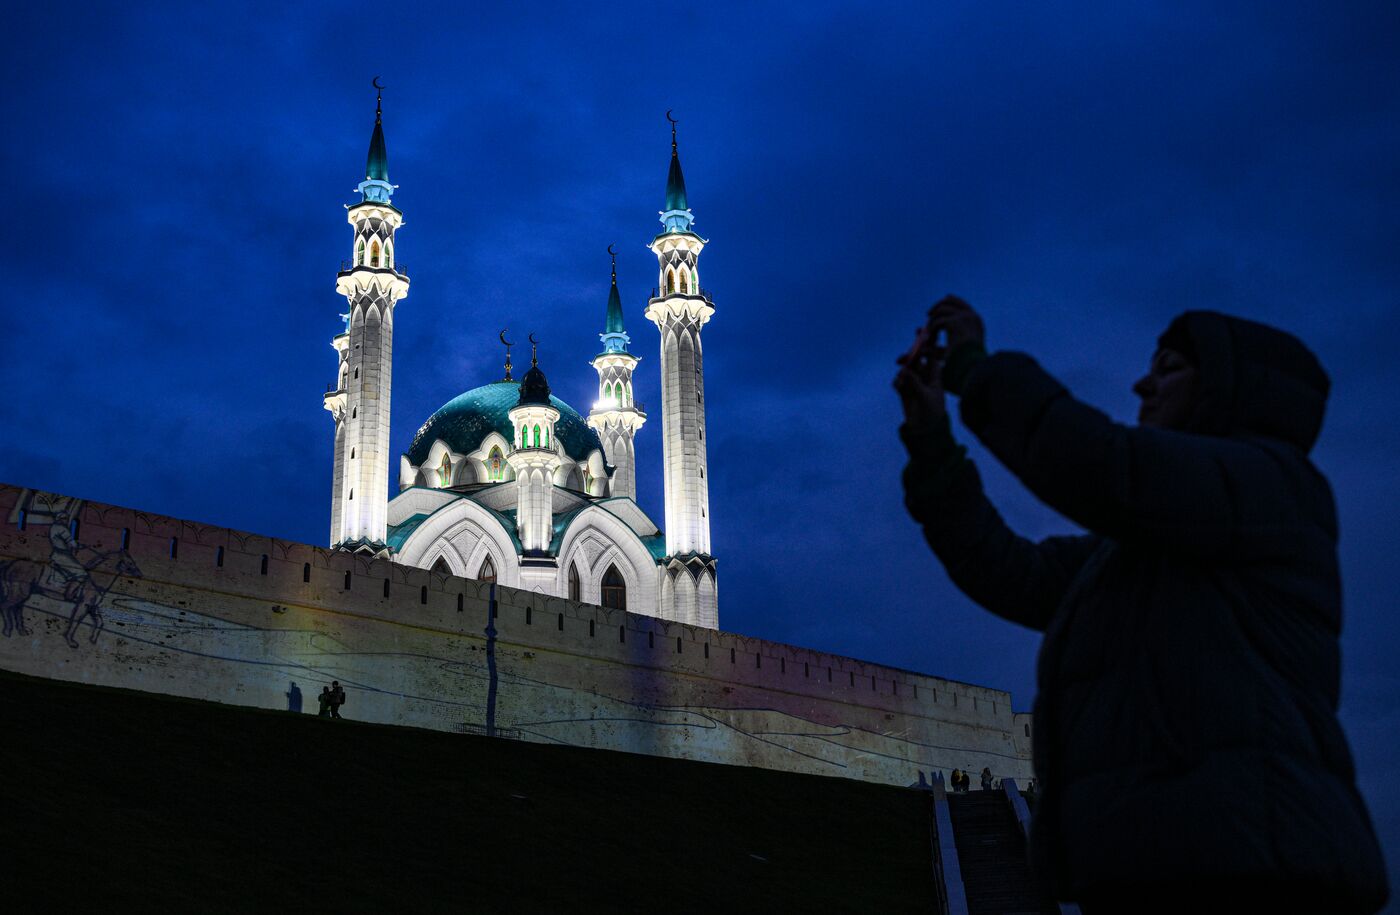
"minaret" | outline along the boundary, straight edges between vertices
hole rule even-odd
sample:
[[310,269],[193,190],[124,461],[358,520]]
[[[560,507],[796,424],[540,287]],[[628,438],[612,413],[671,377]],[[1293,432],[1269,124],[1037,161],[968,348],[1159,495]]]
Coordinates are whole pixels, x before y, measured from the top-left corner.
[[393,314],[396,303],[407,295],[410,280],[395,260],[395,235],[402,222],[402,213],[390,203],[394,186],[388,182],[387,156],[382,126],[382,89],[376,76],[376,117],[367,159],[366,176],[357,189],[362,201],[347,208],[348,223],[353,227],[352,257],[337,275],[336,288],[348,301],[345,330],[331,341],[339,356],[338,386],[323,398],[336,423],[330,545],[348,550],[387,551],[386,540]]
[[551,403],[549,385],[537,362],[537,345],[532,333],[532,365],[520,381],[517,404],[508,412],[514,429],[513,449],[507,458],[515,474],[518,490],[516,514],[517,530],[524,559],[546,556],[553,537],[552,514],[553,482],[555,473],[563,464],[555,444],[554,426],[561,414]]
[[636,499],[637,494],[634,437],[647,418],[633,398],[632,374],[640,359],[626,350],[631,338],[625,333],[616,270],[616,254],[610,245],[608,250],[612,258],[612,278],[606,314],[605,331],[600,336],[604,349],[590,362],[599,374],[599,395],[588,417],[588,423],[598,434],[603,444],[606,460],[615,468],[610,495]]
[[661,616],[705,626],[717,627],[717,600],[715,558],[711,555],[701,329],[714,312],[713,303],[698,282],[698,258],[707,242],[690,230],[695,219],[688,205],[676,140],[676,122],[667,111],[671,124],[672,146],[664,209],[660,214],[663,230],[648,246],[659,260],[659,282],[644,314],[660,331],[666,549],[661,586]]

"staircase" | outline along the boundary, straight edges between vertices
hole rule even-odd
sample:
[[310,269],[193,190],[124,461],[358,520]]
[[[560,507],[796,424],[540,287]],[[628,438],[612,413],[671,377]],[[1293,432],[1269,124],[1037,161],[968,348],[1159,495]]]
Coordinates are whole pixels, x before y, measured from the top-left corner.
[[1027,860],[1025,839],[1005,793],[996,790],[946,794],[963,882],[965,888],[969,915],[1017,915],[1058,911],[1054,908],[1043,908]]

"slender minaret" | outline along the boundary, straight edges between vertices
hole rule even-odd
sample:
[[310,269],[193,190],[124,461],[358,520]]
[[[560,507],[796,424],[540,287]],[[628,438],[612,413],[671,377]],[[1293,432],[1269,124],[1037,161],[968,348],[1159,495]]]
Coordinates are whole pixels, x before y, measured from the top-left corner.
[[395,233],[402,223],[402,213],[392,205],[382,121],[382,89],[376,76],[377,99],[375,124],[367,157],[366,178],[357,187],[362,202],[347,208],[348,223],[353,227],[352,258],[337,275],[336,291],[346,297],[349,307],[344,331],[331,341],[339,356],[338,386],[324,396],[325,407],[334,415],[335,429],[331,546],[349,550],[386,551],[386,518],[388,491],[390,402],[393,314],[396,303],[408,294],[409,278],[395,263]]
[[538,557],[547,553],[553,537],[552,514],[553,480],[563,461],[555,446],[554,426],[561,414],[551,403],[549,385],[537,362],[537,345],[531,333],[532,365],[520,381],[518,401],[508,414],[514,429],[513,449],[507,458],[515,474],[518,488],[517,507],[517,531],[524,557]]
[[612,258],[612,278],[606,314],[605,331],[600,336],[604,349],[591,362],[599,376],[599,395],[588,417],[588,423],[598,434],[603,445],[606,459],[614,468],[610,495],[636,499],[637,494],[634,438],[647,418],[633,398],[632,374],[640,359],[626,350],[631,338],[625,333],[616,270],[616,254],[610,245],[608,250]]
[[690,230],[695,219],[688,205],[676,140],[676,120],[667,112],[671,126],[672,146],[664,209],[660,214],[663,230],[648,244],[659,260],[659,283],[645,313],[660,331],[665,513],[667,551],[661,584],[661,616],[714,628],[718,624],[715,560],[711,554],[701,329],[715,311],[710,298],[698,283],[698,258],[707,242]]

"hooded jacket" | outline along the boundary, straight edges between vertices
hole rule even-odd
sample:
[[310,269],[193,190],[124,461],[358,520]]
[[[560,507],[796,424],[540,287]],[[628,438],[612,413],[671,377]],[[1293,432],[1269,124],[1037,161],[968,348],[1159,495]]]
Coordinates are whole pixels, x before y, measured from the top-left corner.
[[1062,899],[1109,885],[1177,883],[1185,879],[1287,882],[1321,890],[1343,911],[1374,912],[1387,897],[1385,870],[1338,720],[1341,606],[1336,513],[1329,485],[1307,458],[1321,425],[1329,381],[1314,356],[1295,338],[1266,326],[1210,312],[1187,312],[1163,336],[1188,340],[1197,365],[1196,402],[1188,431],[1128,427],[1081,403],[1026,355],[1003,351],[974,362],[962,383],[961,415],[967,427],[1039,498],[1090,533],[1032,542],[1013,534],[987,500],[973,464],[933,444],[929,430],[903,429],[913,459],[905,475],[907,505],[955,583],[983,608],[1045,633],[1038,659],[1033,762],[1042,790],[1032,825],[1031,856]]

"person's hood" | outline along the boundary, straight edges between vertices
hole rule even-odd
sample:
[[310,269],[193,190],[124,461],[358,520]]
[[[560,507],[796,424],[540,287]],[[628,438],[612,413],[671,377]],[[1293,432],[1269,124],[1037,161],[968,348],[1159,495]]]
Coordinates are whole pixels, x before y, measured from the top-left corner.
[[1176,318],[1160,340],[1187,335],[1197,369],[1196,400],[1188,430],[1218,436],[1253,434],[1288,442],[1307,452],[1314,444],[1320,431],[1331,381],[1314,354],[1295,336],[1266,325],[1212,311],[1187,311]]

